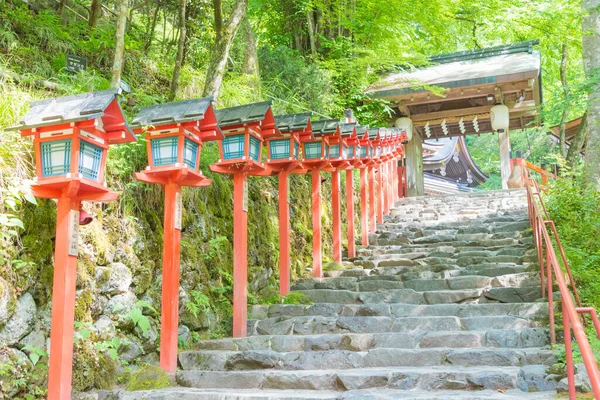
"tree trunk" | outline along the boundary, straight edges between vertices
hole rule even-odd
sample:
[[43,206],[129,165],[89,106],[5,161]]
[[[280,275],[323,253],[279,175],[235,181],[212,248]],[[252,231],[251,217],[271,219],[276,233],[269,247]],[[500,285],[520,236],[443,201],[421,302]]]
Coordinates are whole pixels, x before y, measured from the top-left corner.
[[68,21],[67,20],[66,10],[67,4],[67,0],[60,0],[59,4],[58,13],[58,14],[60,17],[63,25],[66,25]]
[[[588,96],[589,103],[587,113],[588,136],[587,141],[584,172],[587,181],[600,189],[600,88],[597,84],[590,92]],[[600,19],[600,0],[583,0],[582,5],[583,16],[582,23],[584,32],[582,41],[584,68],[588,77],[594,73],[600,66],[600,26],[598,22]]]
[[[207,71],[206,79],[203,96],[213,96],[217,98],[219,93],[226,67],[231,45],[241,22],[245,15],[248,3],[248,0],[236,0],[232,11],[227,21],[217,33]],[[217,16],[221,17],[221,10],[215,10],[215,26],[219,24]],[[215,4],[220,2],[219,0],[215,0]]]
[[568,55],[568,47],[566,41],[562,46],[562,54],[560,70],[561,83],[563,88],[564,93],[565,101],[560,123],[559,145],[560,149],[560,153],[563,158],[565,158],[567,154],[566,143],[566,128],[567,120],[569,112],[569,99],[570,91],[567,85],[567,78],[566,74]]
[[588,130],[587,121],[587,113],[585,113],[582,118],[579,128],[572,140],[566,158],[567,164],[571,169],[575,166],[582,150],[586,139]]
[[94,28],[97,24],[101,14],[102,8],[102,4],[100,0],[92,0],[89,17],[88,22],[89,27]]
[[180,9],[180,33],[177,53],[175,65],[170,89],[169,100],[174,100],[176,96],[178,88],[179,82],[179,77],[181,69],[183,62],[183,58],[186,36],[186,4],[187,0],[181,0]]
[[255,90],[256,95],[260,97],[260,87],[259,68],[256,42],[250,22],[246,16],[242,22],[240,29],[242,29],[244,45],[244,57],[242,71],[248,78],[248,82]]
[[311,10],[307,10],[306,15],[307,13],[307,18],[308,32],[311,54],[312,56],[316,56],[317,51],[316,48],[316,40],[315,38],[316,34],[314,24],[314,12]]
[[154,34],[159,11],[160,9],[160,2],[155,8],[153,17],[150,29],[148,36],[147,41],[145,44],[144,49],[147,52],[150,48],[152,44],[152,42],[154,38]]
[[258,67],[257,44],[253,33],[252,26],[249,21],[248,18],[244,18],[241,29],[243,29],[244,39],[245,45],[244,54],[243,73],[249,75],[254,75],[258,76],[259,71]]
[[116,88],[120,87],[120,82],[124,58],[125,36],[125,29],[127,21],[128,7],[128,0],[120,0],[119,4],[117,24],[116,27],[116,43],[112,71],[111,87]]

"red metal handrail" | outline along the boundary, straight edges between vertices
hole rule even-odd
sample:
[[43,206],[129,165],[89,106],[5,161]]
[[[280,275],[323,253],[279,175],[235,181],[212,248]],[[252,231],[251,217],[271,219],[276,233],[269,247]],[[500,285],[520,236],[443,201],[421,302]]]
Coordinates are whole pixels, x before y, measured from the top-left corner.
[[[588,374],[595,398],[600,400],[600,372],[581,320],[578,314],[589,313],[591,317],[598,336],[600,337],[600,325],[595,310],[589,307],[583,308],[576,290],[574,281],[561,243],[554,222],[550,220],[541,195],[540,188],[535,180],[528,178],[526,184],[529,216],[531,225],[533,229],[534,241],[539,259],[542,290],[542,296],[544,296],[545,282],[547,286],[547,294],[550,319],[551,344],[555,344],[553,287],[553,278],[555,279],[561,295],[566,359],[569,394],[569,399],[576,400],[576,394],[571,337],[571,328],[579,346],[586,370]],[[575,307],[571,294],[566,282],[548,228],[550,224],[564,264],[575,297],[579,307]]]
[[541,177],[542,185],[547,185],[549,179],[557,179],[556,175],[542,168],[530,163],[524,159],[520,158],[511,158],[511,170],[517,165],[521,167],[521,176],[524,186],[527,182],[527,178],[528,180],[530,175],[529,171],[538,173]]

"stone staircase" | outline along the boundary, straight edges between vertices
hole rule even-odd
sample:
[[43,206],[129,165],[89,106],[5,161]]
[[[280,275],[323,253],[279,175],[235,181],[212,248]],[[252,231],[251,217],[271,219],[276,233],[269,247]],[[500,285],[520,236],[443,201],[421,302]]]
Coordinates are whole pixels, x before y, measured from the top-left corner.
[[287,399],[550,399],[556,394],[556,381],[546,375],[546,368],[556,362],[555,353],[550,349],[547,325],[547,304],[541,298],[538,268],[527,219],[527,205],[524,191],[500,191],[438,197],[402,199],[370,238],[372,245],[360,250],[357,258],[343,263],[344,268],[329,271],[325,279],[304,279],[296,282],[292,289],[311,298],[313,305],[285,305],[253,306],[249,323],[249,338],[203,341],[196,350],[182,352],[179,357],[181,368],[176,377],[179,387],[149,392],[125,393],[123,399],[250,399],[254,400]]

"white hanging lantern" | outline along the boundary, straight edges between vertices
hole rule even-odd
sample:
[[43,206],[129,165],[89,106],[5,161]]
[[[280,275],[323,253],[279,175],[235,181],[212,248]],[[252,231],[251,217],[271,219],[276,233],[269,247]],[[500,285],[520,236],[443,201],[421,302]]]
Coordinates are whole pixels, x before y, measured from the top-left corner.
[[411,119],[407,117],[401,117],[403,118],[398,118],[395,122],[396,127],[405,130],[409,143],[412,139],[413,135],[413,123]]
[[499,104],[492,107],[490,111],[491,124],[494,131],[502,132],[506,131],[509,127],[509,108],[505,105]]

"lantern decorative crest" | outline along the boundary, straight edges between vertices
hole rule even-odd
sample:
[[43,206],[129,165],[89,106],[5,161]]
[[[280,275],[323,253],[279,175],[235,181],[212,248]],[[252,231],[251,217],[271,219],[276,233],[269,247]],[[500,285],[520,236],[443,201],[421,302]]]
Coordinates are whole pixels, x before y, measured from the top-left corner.
[[146,132],[148,159],[148,165],[144,171],[136,174],[137,179],[149,183],[163,183],[172,178],[173,172],[182,170],[186,172],[178,174],[178,183],[184,186],[208,186],[211,182],[200,170],[200,155],[203,142],[222,139],[223,137],[217,123],[212,97],[202,98],[143,107],[131,123],[136,133]]
[[220,160],[210,168],[216,172],[233,174],[238,171],[253,172],[259,172],[267,169],[262,160],[262,150],[265,137],[277,135],[274,118],[271,108],[271,101],[250,104],[217,110],[218,123],[223,133],[224,137],[220,144]]
[[116,96],[120,93],[120,89],[115,89],[32,102],[30,111],[22,118],[19,125],[9,129],[20,131],[22,136],[32,136],[35,150],[36,162],[36,180],[32,188],[36,197],[49,198],[58,198],[66,187],[76,181],[78,186],[77,191],[80,200],[104,201],[116,199],[118,195],[105,187],[105,170],[107,150],[110,144],[133,142],[136,138],[126,124],[124,116]]

